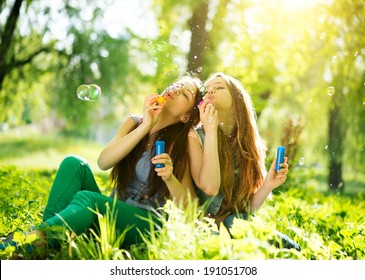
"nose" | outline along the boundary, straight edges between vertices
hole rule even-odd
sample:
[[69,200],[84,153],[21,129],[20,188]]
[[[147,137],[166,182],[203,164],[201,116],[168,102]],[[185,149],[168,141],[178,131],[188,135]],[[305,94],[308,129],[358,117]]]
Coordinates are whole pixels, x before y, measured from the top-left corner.
[[207,88],[206,91],[206,95],[213,94],[214,93],[212,88]]

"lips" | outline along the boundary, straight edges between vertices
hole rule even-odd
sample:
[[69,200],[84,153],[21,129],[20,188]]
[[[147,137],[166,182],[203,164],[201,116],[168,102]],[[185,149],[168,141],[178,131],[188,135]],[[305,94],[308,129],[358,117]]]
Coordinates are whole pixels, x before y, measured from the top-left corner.
[[173,93],[171,92],[169,92],[165,94],[164,97],[168,97],[170,99],[174,99]]
[[211,95],[210,95],[205,98],[210,104],[213,100],[215,98]]

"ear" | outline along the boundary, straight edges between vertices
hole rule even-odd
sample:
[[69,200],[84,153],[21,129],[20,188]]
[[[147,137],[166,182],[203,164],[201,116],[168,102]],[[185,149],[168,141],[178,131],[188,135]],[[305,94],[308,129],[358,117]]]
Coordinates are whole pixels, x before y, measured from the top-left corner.
[[186,114],[185,114],[181,116],[180,119],[181,122],[185,123],[189,121],[189,116]]

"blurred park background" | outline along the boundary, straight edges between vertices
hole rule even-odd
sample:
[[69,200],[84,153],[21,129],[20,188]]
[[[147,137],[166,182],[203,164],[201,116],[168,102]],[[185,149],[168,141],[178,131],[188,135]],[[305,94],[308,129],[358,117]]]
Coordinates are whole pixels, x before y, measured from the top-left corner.
[[[0,0],[0,166],[15,165],[21,168],[55,169],[66,154],[80,154],[88,160],[95,172],[100,172],[96,165],[96,159],[101,148],[111,137],[127,114],[141,112],[144,97],[153,92],[161,92],[165,86],[187,71],[194,71],[203,81],[210,73],[221,71],[240,79],[252,98],[257,112],[259,127],[269,149],[269,158],[273,156],[278,145],[286,145],[291,168],[290,177],[304,176],[303,182],[311,181],[319,190],[355,193],[365,191],[365,0],[199,0],[166,1],[156,0],[53,0]],[[95,103],[77,99],[76,90],[79,84],[98,84],[103,92]]]

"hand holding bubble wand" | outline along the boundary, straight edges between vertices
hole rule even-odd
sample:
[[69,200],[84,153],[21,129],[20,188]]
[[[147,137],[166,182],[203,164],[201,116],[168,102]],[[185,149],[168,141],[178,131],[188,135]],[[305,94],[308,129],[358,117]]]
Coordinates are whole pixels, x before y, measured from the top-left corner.
[[[156,155],[157,155],[161,154],[165,152],[165,142],[161,140],[157,140],[155,143],[156,147],[155,150],[156,148]],[[159,163],[154,166],[157,168],[163,168],[164,166],[164,164],[161,164]]]
[[284,146],[278,146],[277,149],[277,154],[276,159],[275,170],[276,172],[280,170],[281,168],[280,164],[284,163],[284,159],[286,150],[286,147]]
[[166,94],[171,91],[170,85],[171,86],[170,84],[167,89],[161,94],[157,97],[156,104],[154,105],[160,105],[164,103],[165,101],[166,100],[162,97]]

